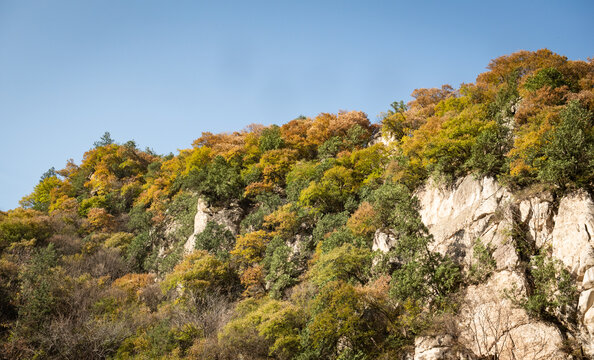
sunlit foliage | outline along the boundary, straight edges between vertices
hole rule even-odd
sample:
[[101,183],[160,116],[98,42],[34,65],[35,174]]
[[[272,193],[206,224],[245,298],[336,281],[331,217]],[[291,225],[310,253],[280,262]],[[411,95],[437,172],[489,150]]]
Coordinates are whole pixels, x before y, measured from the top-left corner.
[[[495,265],[488,247],[477,241],[474,247],[475,261],[467,272],[454,259],[433,251],[433,238],[421,220],[415,193],[429,179],[449,186],[468,175],[493,177],[513,190],[536,184],[554,193],[555,198],[575,189],[594,190],[594,61],[574,61],[545,49],[519,52],[494,59],[474,83],[412,91],[410,102],[394,101],[375,125],[361,111],[342,111],[297,118],[279,126],[250,125],[239,132],[216,134],[205,132],[186,149],[165,156],[138,149],[134,141],[118,144],[107,131],[84,155],[79,165],[70,159],[62,170],[49,169],[18,208],[0,214],[0,358],[94,359],[385,359],[411,355],[415,336],[439,329],[439,316],[456,316],[458,296],[467,284],[485,281]],[[543,252],[525,260],[533,291],[519,303],[532,315],[553,321],[572,312],[575,294],[569,274]],[[380,235],[391,238],[390,252],[371,251]],[[205,225],[194,235],[194,223]]]

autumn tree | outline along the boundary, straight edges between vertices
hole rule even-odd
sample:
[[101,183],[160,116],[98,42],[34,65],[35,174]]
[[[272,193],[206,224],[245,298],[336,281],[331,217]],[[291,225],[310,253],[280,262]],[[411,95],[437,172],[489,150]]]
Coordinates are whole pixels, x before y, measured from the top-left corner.
[[164,280],[161,285],[164,292],[168,292],[174,290],[179,286],[183,297],[188,297],[201,296],[205,295],[209,292],[223,292],[233,287],[234,279],[229,267],[214,256],[203,250],[196,250],[175,267],[173,271]]

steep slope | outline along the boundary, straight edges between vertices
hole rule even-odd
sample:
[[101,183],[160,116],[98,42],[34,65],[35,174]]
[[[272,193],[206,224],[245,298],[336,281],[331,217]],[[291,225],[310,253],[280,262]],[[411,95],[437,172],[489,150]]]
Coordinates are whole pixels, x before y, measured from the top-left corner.
[[[488,178],[477,180],[468,176],[448,190],[430,183],[418,193],[422,217],[435,239],[435,250],[450,253],[468,267],[479,261],[472,250],[477,238],[491,251],[495,264],[492,275],[483,283],[470,286],[465,290],[458,322],[460,343],[477,355],[497,354],[500,359],[561,358],[568,356],[560,351],[565,340],[578,341],[584,344],[587,352],[592,356],[593,334],[591,290],[592,286],[590,275],[594,258],[594,243],[589,235],[594,224],[594,203],[586,192],[578,192],[564,196],[559,201],[553,201],[551,194],[541,193],[525,198],[512,194]],[[519,242],[526,242],[534,255],[544,252],[559,260],[575,280],[575,289],[580,292],[578,305],[576,296],[572,299],[569,310],[576,318],[568,316],[553,322],[548,318],[531,317],[515,300],[529,297],[534,291],[534,280],[530,278],[530,265],[523,262],[531,260],[518,247]]]
[[8,359],[301,359],[436,359],[591,358],[594,350],[594,251],[592,247],[594,174],[594,61],[572,61],[546,50],[522,51],[495,59],[474,83],[413,91],[410,103],[394,102],[376,125],[360,110],[296,118],[280,126],[252,125],[243,130],[225,134],[203,133],[189,148],[167,156],[139,149],[132,140],[118,145],[107,133],[84,156],[80,165],[69,161],[62,170],[49,169],[17,209],[0,213],[0,357]]

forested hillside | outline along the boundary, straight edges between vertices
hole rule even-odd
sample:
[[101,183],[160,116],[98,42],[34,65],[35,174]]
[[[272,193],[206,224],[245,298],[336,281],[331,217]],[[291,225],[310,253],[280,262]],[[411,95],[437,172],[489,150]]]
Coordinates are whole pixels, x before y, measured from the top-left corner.
[[[460,309],[464,291],[487,280],[494,270],[492,250],[477,238],[474,253],[479,261],[468,265],[446,251],[434,251],[434,238],[422,221],[416,193],[429,182],[452,188],[463,177],[492,178],[514,194],[550,193],[554,202],[578,190],[592,194],[594,181],[594,61],[572,61],[547,49],[533,52],[522,51],[493,60],[474,83],[413,91],[411,102],[395,101],[375,124],[361,111],[322,113],[314,118],[300,117],[279,126],[250,125],[243,130],[224,134],[204,133],[179,154],[161,155],[139,149],[133,141],[117,143],[106,133],[84,156],[80,164],[69,161],[62,170],[50,169],[17,209],[0,213],[0,358],[11,359],[398,359],[414,352],[415,337],[448,332]],[[516,241],[515,248],[531,289],[521,296],[511,295],[514,304],[535,318],[554,325],[570,340],[576,320],[578,298],[575,275],[552,257],[547,247],[537,249]],[[580,341],[567,341],[562,350],[568,356],[585,357]],[[393,239],[388,249],[378,250],[379,235]],[[469,358],[485,355],[462,349]]]

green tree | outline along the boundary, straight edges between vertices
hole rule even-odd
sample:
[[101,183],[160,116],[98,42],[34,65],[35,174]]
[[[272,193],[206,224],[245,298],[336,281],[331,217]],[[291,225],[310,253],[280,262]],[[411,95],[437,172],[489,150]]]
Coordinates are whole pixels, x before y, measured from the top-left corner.
[[263,130],[258,141],[260,151],[265,152],[269,150],[274,150],[282,148],[284,145],[284,141],[281,135],[280,127],[276,125],[273,125]]
[[344,146],[342,138],[337,136],[334,136],[329,139],[319,146],[318,147],[318,158],[323,159],[331,158],[335,157],[338,153],[344,149]]
[[461,176],[465,175],[467,170],[465,164],[471,156],[471,152],[478,136],[485,127],[485,106],[481,104],[477,105],[466,105],[467,100],[461,101],[459,105],[451,98],[439,104],[444,103],[444,114],[447,113],[450,106],[454,109],[449,111],[458,111],[459,107],[463,107],[459,114],[447,120],[441,125],[441,129],[437,132],[428,140],[422,155],[429,171],[435,171],[447,180],[453,180]]
[[372,254],[370,250],[356,247],[348,243],[333,249],[326,253],[321,253],[310,270],[309,277],[312,283],[322,288],[326,283],[337,280],[359,284],[365,284],[369,278],[372,258]]
[[221,204],[228,202],[239,197],[243,187],[239,168],[227,161],[224,157],[219,155],[214,158],[205,168],[194,168],[190,170],[184,182],[186,187],[197,190],[212,203]]
[[233,248],[235,240],[235,236],[224,226],[212,221],[208,221],[204,230],[195,236],[195,249],[205,250],[213,254],[218,258],[222,260],[229,259],[230,255],[229,253]]
[[390,106],[391,108],[383,115],[382,122],[382,132],[392,137],[397,140],[400,140],[403,136],[408,135],[412,131],[411,124],[407,123],[406,112],[408,109],[403,100],[398,102],[393,102]]
[[110,133],[107,130],[101,137],[99,141],[94,142],[94,147],[96,148],[109,145],[114,144],[114,140],[111,137]]
[[562,73],[558,69],[551,67],[539,70],[536,74],[532,76],[527,79],[524,85],[525,88],[531,91],[535,91],[545,86],[553,88],[559,87],[567,84]]
[[348,212],[341,212],[339,213],[331,213],[323,214],[316,223],[315,227],[312,234],[314,243],[318,243],[324,240],[329,234],[345,225],[348,219]]
[[582,107],[577,101],[571,101],[560,114],[561,122],[547,135],[547,140],[542,149],[543,156],[540,161],[539,179],[552,183],[563,189],[570,187],[577,187],[591,184],[594,172],[594,132],[592,127],[594,120],[593,113]]
[[401,302],[424,303],[439,307],[446,304],[447,297],[456,290],[461,281],[460,267],[448,257],[430,251],[429,244],[433,241],[418,212],[418,201],[405,186],[391,183],[385,183],[372,194],[373,203],[382,231],[393,236],[397,241],[391,253],[400,260],[400,265],[392,275],[392,287],[391,294]]
[[63,183],[55,175],[51,176],[46,172],[42,177],[39,183],[35,187],[33,192],[29,195],[24,197],[20,202],[21,205],[26,208],[30,208],[35,210],[47,212],[52,202],[52,191],[57,188]]
[[313,182],[300,193],[299,201],[305,205],[317,208],[323,212],[334,212],[341,211],[349,198],[353,196],[356,192],[358,185],[353,177],[353,171],[343,166],[335,166],[326,171],[319,182]]
[[512,143],[511,133],[510,129],[506,126],[497,122],[491,122],[481,131],[471,149],[471,154],[466,166],[473,170],[480,176],[494,176],[507,173],[509,170],[509,166],[506,156],[507,152],[511,149]]
[[286,192],[287,196],[290,201],[298,201],[301,191],[309,186],[311,182],[320,180],[326,170],[330,169],[334,164],[334,159],[327,159],[320,162],[299,162],[293,166],[289,173],[286,176]]
[[297,277],[297,269],[296,265],[291,258],[291,250],[282,238],[276,235],[268,244],[266,250],[266,254],[262,261],[267,273],[265,279],[269,286],[269,291],[272,296],[279,299],[283,294],[284,290],[296,284],[298,280]]
[[340,281],[333,281],[325,285],[311,303],[312,313],[311,320],[307,325],[304,343],[316,354],[314,358],[327,359],[340,359],[343,355],[361,352],[368,353],[375,348],[374,343],[376,333],[372,327],[372,322],[365,318],[366,310],[366,304],[353,285]]
[[521,306],[527,310],[530,315],[558,324],[562,324],[563,317],[570,318],[576,314],[576,302],[578,293],[571,275],[558,260],[554,259],[544,251],[540,253],[531,257],[529,271],[532,286],[527,297],[518,301]]
[[51,168],[47,170],[47,171],[43,173],[40,179],[41,180],[47,179],[48,178],[57,176],[56,172],[55,167],[51,167]]

